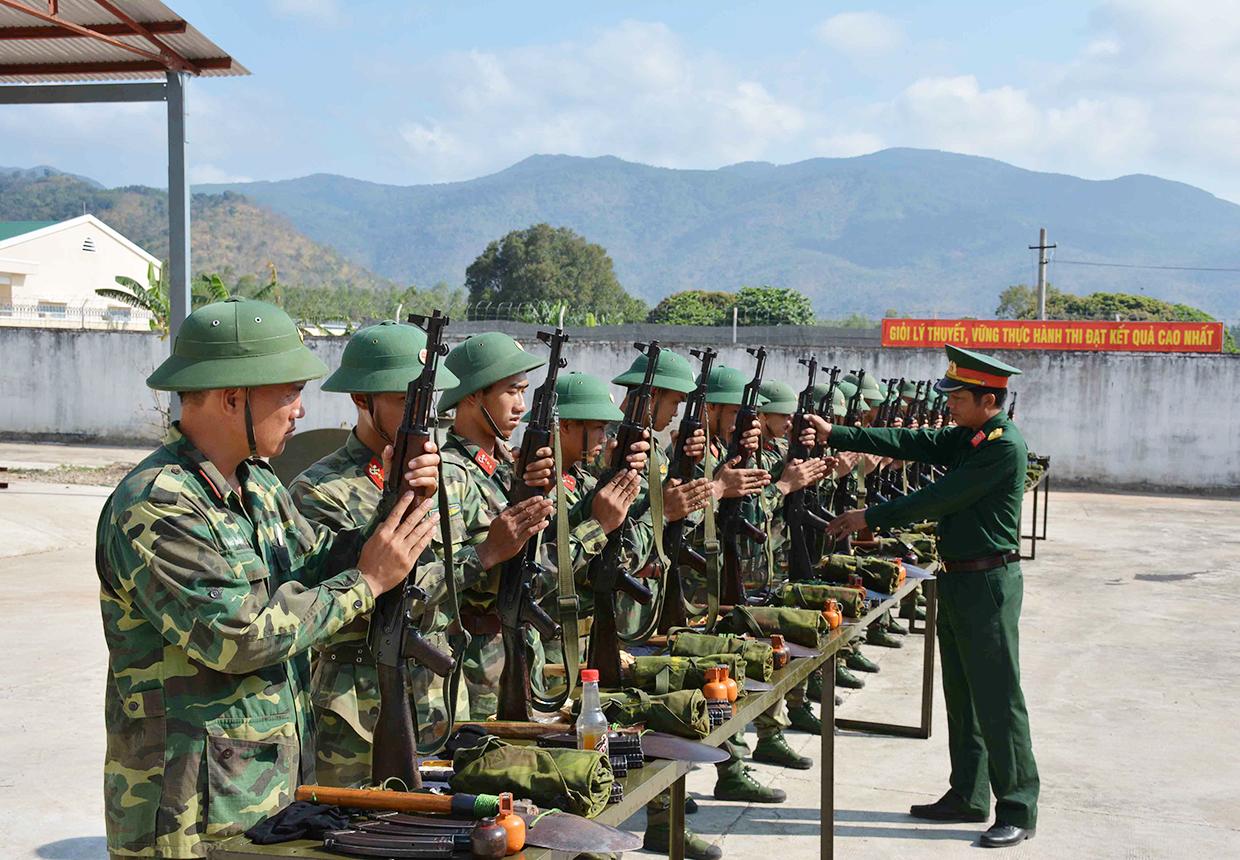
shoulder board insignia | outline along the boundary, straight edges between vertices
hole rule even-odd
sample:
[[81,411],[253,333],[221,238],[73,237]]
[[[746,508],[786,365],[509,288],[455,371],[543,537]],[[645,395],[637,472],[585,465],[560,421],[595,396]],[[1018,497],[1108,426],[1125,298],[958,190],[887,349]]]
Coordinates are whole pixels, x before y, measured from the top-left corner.
[[495,459],[482,450],[480,448],[474,456],[475,463],[489,476],[493,475],[498,465]]
[[577,481],[574,475],[567,473],[563,473],[563,485],[569,493],[575,492],[577,484]]
[[993,441],[998,439],[1002,437],[1004,431],[1002,427],[998,427],[993,430],[990,433],[987,437],[987,441]]
[[377,458],[372,457],[366,469],[366,473],[370,480],[381,490],[384,488],[385,478],[381,461]]
[[970,440],[971,447],[977,448],[982,442],[986,440],[986,435],[980,429]]

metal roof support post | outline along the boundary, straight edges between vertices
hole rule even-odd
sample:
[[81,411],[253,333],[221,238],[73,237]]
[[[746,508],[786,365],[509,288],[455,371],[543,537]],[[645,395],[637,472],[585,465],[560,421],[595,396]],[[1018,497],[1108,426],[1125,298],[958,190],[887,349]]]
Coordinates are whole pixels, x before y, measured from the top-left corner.
[[186,164],[185,104],[185,80],[182,74],[170,70],[166,73],[167,85],[168,200],[169,208],[169,267],[168,280],[170,295],[170,347],[181,325],[191,310],[190,289],[191,254],[190,245],[190,192]]

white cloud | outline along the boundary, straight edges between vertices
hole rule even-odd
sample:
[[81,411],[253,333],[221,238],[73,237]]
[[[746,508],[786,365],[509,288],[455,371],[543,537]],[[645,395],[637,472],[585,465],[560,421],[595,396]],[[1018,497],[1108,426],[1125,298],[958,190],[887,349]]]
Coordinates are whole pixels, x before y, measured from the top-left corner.
[[817,138],[814,143],[814,149],[816,154],[826,157],[852,157],[872,153],[884,147],[883,139],[877,134],[857,131],[836,133]]
[[253,181],[251,177],[235,174],[225,170],[214,164],[204,163],[202,164],[191,164],[188,170],[190,183],[195,184],[230,183],[240,183]]
[[436,179],[461,178],[506,165],[532,153],[607,154],[664,166],[713,166],[767,156],[771,148],[799,138],[809,122],[807,110],[711,55],[690,52],[664,24],[628,21],[583,40],[489,52],[475,50],[438,58],[424,73],[432,78],[431,91],[441,94],[435,105],[399,124],[398,132],[419,170]]
[[902,26],[894,18],[875,12],[843,12],[830,17],[819,25],[816,32],[819,39],[837,51],[852,57],[871,57],[890,53],[905,44],[905,36]]

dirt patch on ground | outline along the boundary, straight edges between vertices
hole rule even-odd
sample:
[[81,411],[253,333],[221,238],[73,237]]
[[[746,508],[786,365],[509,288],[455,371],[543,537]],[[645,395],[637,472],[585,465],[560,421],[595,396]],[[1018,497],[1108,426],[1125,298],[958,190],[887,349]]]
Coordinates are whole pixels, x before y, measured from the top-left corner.
[[0,473],[0,482],[6,481],[13,485],[24,480],[44,483],[114,487],[133,469],[133,465],[118,462],[102,466],[71,466],[63,465],[48,469],[11,469]]

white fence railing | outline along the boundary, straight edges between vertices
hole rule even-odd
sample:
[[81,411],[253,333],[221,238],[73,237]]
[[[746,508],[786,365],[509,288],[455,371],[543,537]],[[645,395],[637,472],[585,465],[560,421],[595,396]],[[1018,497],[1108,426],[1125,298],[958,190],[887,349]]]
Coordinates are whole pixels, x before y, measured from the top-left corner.
[[0,304],[0,325],[35,327],[99,329],[148,331],[153,315],[148,311],[138,308],[118,307],[85,303],[76,305],[46,302],[35,304]]

